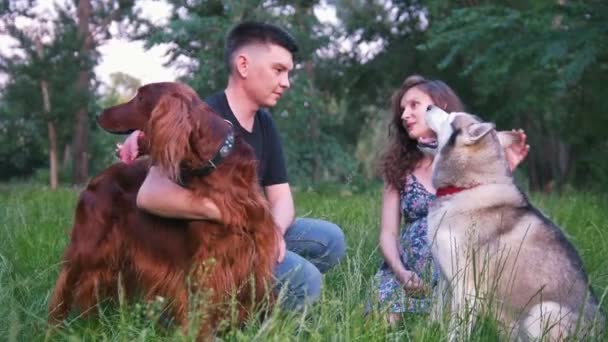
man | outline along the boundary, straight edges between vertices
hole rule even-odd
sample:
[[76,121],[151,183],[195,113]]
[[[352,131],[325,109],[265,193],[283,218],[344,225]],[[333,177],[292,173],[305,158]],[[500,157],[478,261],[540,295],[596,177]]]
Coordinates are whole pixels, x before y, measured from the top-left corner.
[[[295,209],[287,177],[281,142],[270,114],[261,108],[273,107],[289,86],[289,73],[294,67],[293,56],[297,51],[297,46],[292,36],[281,28],[271,24],[255,22],[244,22],[235,26],[229,33],[226,40],[225,57],[230,73],[226,89],[204,99],[213,109],[233,124],[236,130],[253,147],[258,162],[258,175],[280,235],[279,257],[274,272],[278,289],[286,293],[284,304],[285,308],[298,308],[305,304],[313,303],[320,295],[321,275],[338,263],[345,253],[345,242],[343,232],[335,224],[321,220],[305,218],[294,219]],[[138,207],[161,216],[191,219],[208,219],[221,221],[222,214],[209,199],[195,200],[188,190],[172,182],[158,171],[156,167],[152,167],[138,193],[137,202]],[[137,155],[137,132],[128,137],[120,152],[122,161],[129,162]]]

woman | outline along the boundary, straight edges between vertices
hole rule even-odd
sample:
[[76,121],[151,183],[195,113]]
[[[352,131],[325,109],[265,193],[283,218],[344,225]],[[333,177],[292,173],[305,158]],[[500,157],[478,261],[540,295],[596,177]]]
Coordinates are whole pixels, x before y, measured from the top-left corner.
[[[389,131],[389,145],[382,159],[382,172],[384,180],[380,236],[379,241],[384,260],[375,277],[380,305],[388,309],[387,321],[392,325],[396,324],[405,312],[423,313],[427,311],[430,305],[428,295],[437,278],[426,236],[427,228],[426,218],[429,204],[435,199],[435,192],[431,180],[433,156],[422,151],[434,143],[435,135],[427,126],[424,118],[428,105],[437,105],[447,112],[456,112],[465,111],[462,102],[452,89],[440,80],[428,80],[416,74],[407,78],[392,97],[392,118]],[[520,131],[523,143],[504,149],[512,170],[524,159],[530,148],[525,143],[525,134]],[[403,217],[405,223],[401,230],[400,224]]]

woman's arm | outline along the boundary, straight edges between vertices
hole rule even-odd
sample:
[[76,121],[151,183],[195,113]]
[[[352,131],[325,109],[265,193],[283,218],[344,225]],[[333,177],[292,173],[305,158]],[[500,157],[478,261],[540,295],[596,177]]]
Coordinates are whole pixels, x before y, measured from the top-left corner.
[[200,219],[221,222],[222,218],[220,211],[213,201],[207,198],[200,198],[194,197],[190,191],[176,184],[160,173],[157,167],[153,166],[149,169],[147,176],[139,190],[137,197],[137,206],[141,209],[145,210],[157,215],[167,217],[189,219]]
[[409,290],[418,290],[423,288],[423,284],[417,275],[413,272],[406,269],[403,265],[400,258],[398,246],[399,244],[399,231],[401,215],[400,212],[400,199],[398,191],[390,185],[385,184],[382,199],[381,225],[379,242],[381,250],[385,260],[396,276],[404,285]]

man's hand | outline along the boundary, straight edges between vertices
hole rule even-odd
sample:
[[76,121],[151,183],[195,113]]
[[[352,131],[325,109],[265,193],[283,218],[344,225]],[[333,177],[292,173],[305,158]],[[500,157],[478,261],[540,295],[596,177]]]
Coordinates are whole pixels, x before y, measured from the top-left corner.
[[138,139],[145,134],[142,131],[136,130],[127,137],[123,144],[117,144],[116,153],[120,160],[127,164],[132,163],[137,157],[139,153]]
[[519,135],[519,139],[515,139],[514,143],[506,147],[505,148],[505,155],[511,171],[514,171],[517,166],[526,158],[529,152],[530,146],[526,144],[527,136],[523,130],[519,129],[520,130],[512,130]]
[[276,228],[275,233],[276,231],[278,246],[278,254],[277,263],[281,263],[284,260],[286,252],[286,245],[283,234],[282,233],[280,229]]

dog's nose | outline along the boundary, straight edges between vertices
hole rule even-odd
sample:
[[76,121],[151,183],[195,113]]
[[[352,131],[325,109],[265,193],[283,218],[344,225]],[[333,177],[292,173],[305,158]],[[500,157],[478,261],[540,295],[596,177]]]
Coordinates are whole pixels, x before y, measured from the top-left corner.
[[427,107],[427,111],[433,110],[431,109],[435,106],[431,105],[428,105]]

